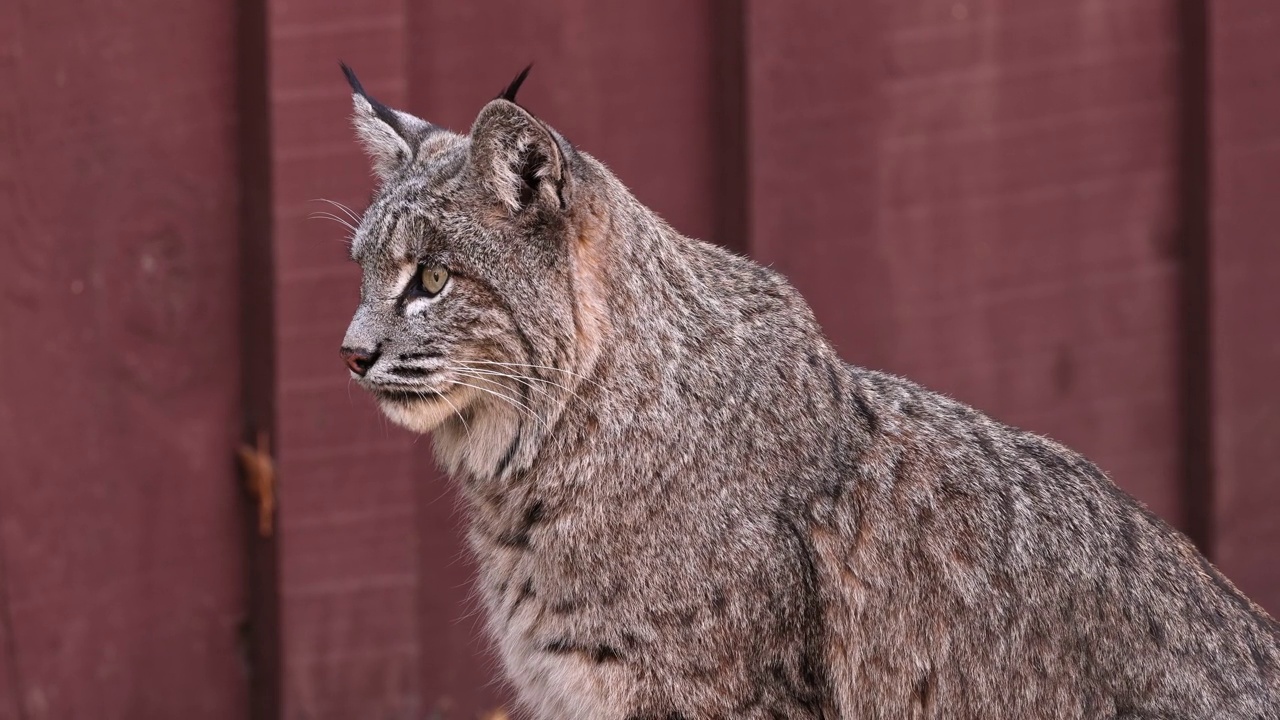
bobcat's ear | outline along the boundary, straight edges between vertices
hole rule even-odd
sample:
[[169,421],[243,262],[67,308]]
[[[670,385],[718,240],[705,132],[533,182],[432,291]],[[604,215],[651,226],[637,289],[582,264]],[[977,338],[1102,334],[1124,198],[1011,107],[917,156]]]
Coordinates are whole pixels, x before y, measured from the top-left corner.
[[426,137],[440,129],[428,122],[410,114],[389,108],[367,94],[353,71],[344,62],[341,67],[352,89],[354,110],[353,119],[357,135],[373,163],[374,171],[381,181],[386,181],[412,162],[419,147]]
[[498,98],[490,102],[481,110],[471,130],[471,162],[480,179],[501,204],[514,215],[535,205],[560,212],[568,207],[566,188],[568,177],[567,155],[569,146],[559,135],[514,101],[515,93],[528,71],[527,67]]

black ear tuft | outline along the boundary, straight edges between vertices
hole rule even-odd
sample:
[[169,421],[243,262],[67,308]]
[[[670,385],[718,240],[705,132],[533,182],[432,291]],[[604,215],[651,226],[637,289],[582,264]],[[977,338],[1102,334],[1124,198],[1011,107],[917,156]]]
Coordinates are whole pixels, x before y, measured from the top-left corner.
[[507,87],[499,94],[498,99],[503,99],[515,103],[516,101],[516,95],[529,73],[532,67],[532,63],[525,67]]
[[340,61],[340,66],[353,92],[368,101],[375,115],[399,134],[405,136],[405,129],[394,111],[372,97],[366,92],[353,70],[344,62]]
[[355,73],[345,62],[339,60],[339,64],[353,92],[367,98],[367,94]]

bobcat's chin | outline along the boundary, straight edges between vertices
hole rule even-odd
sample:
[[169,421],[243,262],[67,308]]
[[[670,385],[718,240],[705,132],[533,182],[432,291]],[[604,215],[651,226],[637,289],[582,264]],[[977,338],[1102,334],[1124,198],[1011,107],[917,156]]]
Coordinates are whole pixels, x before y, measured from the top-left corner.
[[442,394],[432,394],[416,396],[382,393],[375,393],[379,406],[385,415],[394,423],[408,430],[420,433],[431,433],[451,417],[455,416],[455,409]]

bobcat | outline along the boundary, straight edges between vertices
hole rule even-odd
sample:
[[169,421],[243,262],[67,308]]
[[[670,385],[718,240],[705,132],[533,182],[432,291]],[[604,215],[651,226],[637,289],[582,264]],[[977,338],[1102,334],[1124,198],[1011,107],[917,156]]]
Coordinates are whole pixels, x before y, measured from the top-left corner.
[[780,275],[713,245],[683,237],[632,197],[615,175],[515,102],[525,72],[483,109],[465,136],[374,101],[344,65],[354,93],[355,125],[382,182],[354,237],[351,254],[363,269],[361,297],[341,352],[353,375],[394,422],[433,436],[437,459],[459,483],[470,513],[469,543],[479,560],[479,591],[503,666],[525,709],[536,719],[687,720],[707,718],[1280,719],[1280,626],[1232,585],[1184,538],[1123,492],[1079,454],[902,379],[844,364],[823,336],[803,298]]

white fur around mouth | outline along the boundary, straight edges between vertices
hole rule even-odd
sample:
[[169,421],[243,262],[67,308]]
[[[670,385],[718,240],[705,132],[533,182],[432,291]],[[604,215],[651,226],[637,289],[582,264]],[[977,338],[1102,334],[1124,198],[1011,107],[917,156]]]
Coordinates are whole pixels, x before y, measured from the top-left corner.
[[413,386],[394,384],[379,384],[366,386],[375,399],[379,408],[386,417],[396,424],[409,430],[420,433],[431,433],[450,417],[459,414],[459,407],[466,395],[453,388],[442,390],[417,389]]
[[422,389],[423,390],[414,389],[408,386],[388,385],[377,385],[367,388],[378,400],[390,403],[401,404],[410,404],[416,402],[427,402],[441,399],[445,393],[438,391]]

